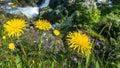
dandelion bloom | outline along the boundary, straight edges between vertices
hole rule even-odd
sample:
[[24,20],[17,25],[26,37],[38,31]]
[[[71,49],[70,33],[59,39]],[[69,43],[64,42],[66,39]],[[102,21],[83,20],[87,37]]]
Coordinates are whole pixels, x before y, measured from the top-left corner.
[[10,6],[12,7],[10,8],[15,9],[16,7],[16,5],[14,4]]
[[5,40],[6,40],[6,36],[2,36],[2,39]]
[[9,49],[13,50],[15,48],[15,44],[13,43],[9,43]]
[[45,31],[47,30],[50,30],[51,29],[51,25],[49,21],[45,20],[39,20],[35,22],[35,28],[39,28],[37,29]]
[[54,29],[53,34],[57,36],[60,35],[60,31],[59,30],[55,30]]
[[14,19],[7,21],[7,22],[4,26],[4,32],[7,33],[8,36],[11,37],[17,37],[21,36],[24,32],[23,30],[25,29],[27,25],[25,24],[25,20],[21,19]]
[[74,49],[75,51],[75,49],[79,52],[86,56],[90,54],[91,52],[91,47],[92,49],[91,43],[87,35],[85,34],[80,33],[82,32],[72,32],[71,34],[71,32],[67,35],[66,39],[68,42],[69,47]]
[[32,61],[33,65],[35,62],[33,59]]

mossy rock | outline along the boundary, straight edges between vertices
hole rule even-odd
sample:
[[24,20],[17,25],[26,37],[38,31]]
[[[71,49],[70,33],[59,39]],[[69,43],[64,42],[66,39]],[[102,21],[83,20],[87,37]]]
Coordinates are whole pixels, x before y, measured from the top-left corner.
[[63,42],[60,36],[54,36],[52,32],[53,31],[48,31],[44,33],[43,34],[42,36],[43,40],[42,38],[43,43],[42,44],[42,48],[44,52],[49,52],[56,53],[60,51],[61,50],[65,51],[64,50]]

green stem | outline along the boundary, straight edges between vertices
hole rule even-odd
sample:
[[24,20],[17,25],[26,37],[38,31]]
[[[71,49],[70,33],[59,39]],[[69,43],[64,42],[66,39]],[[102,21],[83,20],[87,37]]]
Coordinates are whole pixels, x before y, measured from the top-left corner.
[[40,35],[40,41],[38,42],[40,42],[38,46],[39,48],[39,52],[41,50],[42,40],[42,35]]
[[43,43],[42,38],[42,36],[43,32],[40,33],[40,38],[38,48],[39,46],[39,53],[41,51],[42,41]]
[[86,56],[86,59],[85,68],[89,68],[88,67],[90,63],[89,60],[90,62],[90,55]]
[[18,36],[18,41],[20,44],[21,49],[26,59],[27,59],[27,55],[23,46],[21,42],[19,37]]
[[100,35],[102,33],[104,29],[109,25],[107,23],[101,30],[99,33]]
[[38,64],[38,68],[41,68],[42,61],[41,63],[42,60],[41,53],[42,39],[42,34],[40,34],[40,38],[38,46],[39,51],[38,49],[38,62],[41,62],[39,63]]

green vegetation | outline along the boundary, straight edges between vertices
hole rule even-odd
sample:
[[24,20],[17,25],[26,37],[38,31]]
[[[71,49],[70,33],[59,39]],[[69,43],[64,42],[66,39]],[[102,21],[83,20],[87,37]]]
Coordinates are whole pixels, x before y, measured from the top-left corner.
[[[51,0],[49,6],[44,8],[40,9],[40,13],[42,13],[36,18],[38,19],[28,19],[27,17],[16,15],[5,14],[4,12],[0,12],[0,68],[120,68],[120,9],[119,0],[114,0],[113,2],[113,6],[111,7],[108,6],[108,1],[107,1],[103,3],[98,3],[94,4],[93,0],[89,5],[85,5],[83,0]],[[43,0],[32,0],[27,3],[28,0],[12,0],[17,6],[21,5],[23,6],[32,5],[32,1],[33,2],[37,4]],[[85,55],[84,54],[89,52],[89,54]],[[85,49],[91,49],[86,52],[87,50]]]

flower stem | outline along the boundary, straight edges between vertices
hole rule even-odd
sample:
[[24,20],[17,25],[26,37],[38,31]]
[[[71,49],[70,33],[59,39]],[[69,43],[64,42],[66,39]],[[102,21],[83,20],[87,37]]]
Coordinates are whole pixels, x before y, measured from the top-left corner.
[[39,46],[38,44],[39,50],[40,51],[41,50],[42,40],[42,33],[40,36]]
[[38,62],[41,62],[37,64],[38,66],[38,68],[41,68],[42,61],[41,63],[42,59],[41,52],[42,40],[42,34],[40,34],[39,42],[38,47]]
[[27,59],[27,55],[23,46],[21,42],[19,37],[18,36],[18,41],[20,44],[21,49],[26,59]]

